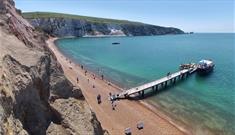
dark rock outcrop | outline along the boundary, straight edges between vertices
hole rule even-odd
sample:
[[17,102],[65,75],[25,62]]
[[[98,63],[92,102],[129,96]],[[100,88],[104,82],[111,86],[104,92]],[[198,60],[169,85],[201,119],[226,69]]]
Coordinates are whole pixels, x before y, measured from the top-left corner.
[[[66,78],[60,65],[53,54],[47,47],[45,41],[48,38],[42,33],[40,33],[19,14],[19,10],[15,9],[13,0],[0,0],[0,62],[0,134],[7,135],[24,135],[31,134],[36,135],[55,134],[60,133],[65,134],[80,134],[84,133],[89,134],[103,134],[103,129],[93,114],[85,100],[79,87],[75,89],[71,83]],[[65,110],[70,111],[68,116]],[[77,114],[77,111],[82,112]]]
[[87,20],[83,19],[63,18],[52,18],[54,17],[48,18],[45,17],[41,18],[27,18],[28,21],[35,27],[42,30],[51,35],[57,36],[59,37],[74,36],[78,37],[83,36],[96,36],[109,35],[130,36],[145,36],[156,35],[177,34],[181,34],[185,33],[181,30],[176,28],[170,27],[164,27],[139,23],[110,23],[94,22]]

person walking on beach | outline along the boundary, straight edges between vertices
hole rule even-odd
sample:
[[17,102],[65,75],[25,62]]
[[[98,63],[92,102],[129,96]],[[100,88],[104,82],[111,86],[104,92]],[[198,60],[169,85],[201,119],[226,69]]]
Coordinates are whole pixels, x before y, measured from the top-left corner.
[[97,101],[99,105],[101,102],[101,95],[99,93],[97,96]]
[[112,101],[111,105],[112,103],[112,110],[115,110],[116,106],[116,102]]
[[77,83],[79,83],[79,78],[77,76]]
[[109,98],[111,102],[112,105],[114,101],[112,95],[112,94],[113,93],[109,92]]

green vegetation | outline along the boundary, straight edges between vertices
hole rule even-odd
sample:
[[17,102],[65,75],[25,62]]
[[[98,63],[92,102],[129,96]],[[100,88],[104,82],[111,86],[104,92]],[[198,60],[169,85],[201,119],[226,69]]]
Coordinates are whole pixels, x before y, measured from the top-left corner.
[[22,14],[24,18],[28,19],[45,18],[66,18],[71,19],[84,20],[89,22],[100,23],[107,23],[124,24],[133,24],[137,25],[144,24],[139,22],[134,22],[126,20],[120,20],[112,19],[102,18],[92,17],[76,15],[66,14],[60,13],[44,12],[26,12]]

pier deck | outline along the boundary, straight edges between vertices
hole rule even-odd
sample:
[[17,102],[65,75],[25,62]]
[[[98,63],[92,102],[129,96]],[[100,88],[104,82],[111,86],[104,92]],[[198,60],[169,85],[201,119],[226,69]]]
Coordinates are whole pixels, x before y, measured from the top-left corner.
[[156,90],[158,89],[158,85],[165,86],[163,85],[167,86],[167,82],[170,81],[175,83],[176,79],[179,78],[183,78],[184,76],[188,76],[188,75],[193,73],[195,72],[197,68],[195,66],[194,68],[184,69],[177,72],[169,75],[160,79],[144,84],[140,86],[129,89],[122,92],[117,95],[117,98],[123,97],[127,97],[133,94],[140,93],[142,92],[142,95],[144,95],[144,90],[151,88],[155,89],[154,88],[154,86]]

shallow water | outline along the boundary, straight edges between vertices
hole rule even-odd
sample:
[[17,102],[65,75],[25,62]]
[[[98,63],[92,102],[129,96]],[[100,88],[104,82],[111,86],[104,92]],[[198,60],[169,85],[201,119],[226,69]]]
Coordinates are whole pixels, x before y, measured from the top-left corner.
[[[61,39],[56,42],[59,48],[65,55],[82,64],[87,68],[99,74],[104,74],[106,78],[120,86],[127,89],[165,76],[167,72],[174,72],[178,70],[178,66],[182,63],[197,62],[204,58],[212,59],[216,65],[214,72],[207,76],[203,77],[196,74],[192,75],[188,78],[178,83],[174,87],[170,87],[145,99],[152,104],[159,108],[177,121],[188,125],[194,134],[235,134],[235,64],[235,54],[234,56],[235,45],[234,40],[235,34],[189,34],[187,35],[150,36],[134,37],[114,37],[92,38],[81,38]],[[112,45],[112,42],[120,42],[120,45]]]

